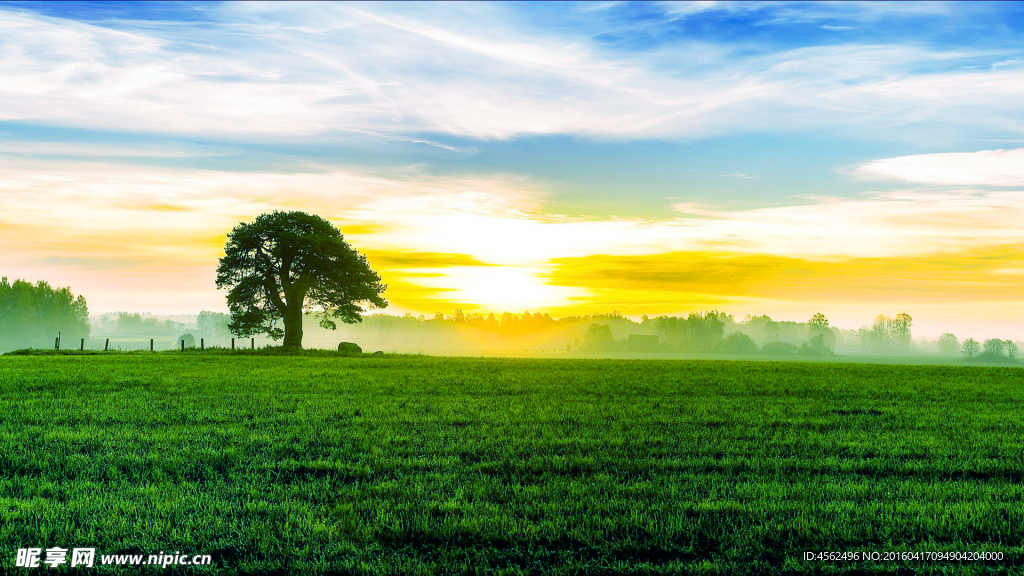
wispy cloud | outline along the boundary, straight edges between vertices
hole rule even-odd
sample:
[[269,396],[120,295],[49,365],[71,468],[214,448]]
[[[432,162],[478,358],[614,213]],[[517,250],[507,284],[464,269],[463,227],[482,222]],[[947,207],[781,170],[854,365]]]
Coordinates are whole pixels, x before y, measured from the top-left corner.
[[[964,62],[1005,62],[1014,56],[1006,51],[950,51],[908,46],[851,44],[744,54],[730,47],[679,41],[645,52],[623,52],[581,35],[528,26],[507,14],[509,6],[432,4],[430,10],[391,5],[310,4],[231,4],[211,10],[220,21],[186,30],[171,24],[151,23],[143,28],[115,22],[119,29],[7,9],[1,22],[3,75],[0,85],[0,109],[3,119],[81,127],[223,137],[321,138],[355,130],[411,136],[426,133],[501,140],[527,134],[567,134],[603,138],[689,138],[757,130],[784,130],[857,125],[863,128],[929,122],[1005,130],[1005,114],[1020,115],[1024,98],[1024,70],[1011,66],[962,69]],[[942,6],[878,8],[869,3],[842,9],[857,14],[902,10],[943,10]],[[701,3],[673,8],[683,13],[711,9],[737,10]],[[819,7],[787,8],[810,19]],[[435,139],[420,139],[428,145],[451,146]]]

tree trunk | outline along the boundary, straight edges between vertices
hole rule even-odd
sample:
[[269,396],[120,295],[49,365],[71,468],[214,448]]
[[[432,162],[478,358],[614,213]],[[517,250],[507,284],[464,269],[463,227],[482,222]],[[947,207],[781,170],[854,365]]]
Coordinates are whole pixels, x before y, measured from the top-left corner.
[[283,344],[284,348],[301,349],[302,345],[303,330],[302,323],[303,319],[302,308],[300,305],[292,305],[287,308],[283,316],[285,334]]

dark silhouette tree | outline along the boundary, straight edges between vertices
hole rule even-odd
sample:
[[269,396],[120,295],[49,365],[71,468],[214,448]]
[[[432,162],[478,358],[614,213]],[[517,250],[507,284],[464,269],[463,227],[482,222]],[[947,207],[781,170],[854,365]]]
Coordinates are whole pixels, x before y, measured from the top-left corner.
[[335,318],[347,323],[360,323],[364,304],[372,308],[385,308],[387,303],[380,294],[386,289],[377,273],[371,269],[365,257],[349,245],[335,226],[321,217],[297,211],[275,212],[258,216],[252,223],[240,223],[230,233],[217,272],[217,288],[230,288],[227,300],[231,314],[230,331],[245,338],[262,332],[275,340],[284,337],[284,348],[302,348],[302,322],[305,311],[323,314],[320,325],[327,329],[336,329]]

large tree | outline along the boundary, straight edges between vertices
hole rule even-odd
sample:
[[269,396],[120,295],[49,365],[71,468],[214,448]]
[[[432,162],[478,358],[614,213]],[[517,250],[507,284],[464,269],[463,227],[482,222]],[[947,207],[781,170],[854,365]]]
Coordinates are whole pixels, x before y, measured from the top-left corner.
[[230,331],[241,336],[263,333],[276,340],[284,336],[284,348],[301,348],[303,315],[307,312],[322,313],[321,327],[336,329],[335,318],[347,323],[360,322],[364,304],[371,308],[385,308],[387,303],[380,294],[386,289],[377,273],[371,269],[365,257],[349,245],[335,226],[321,217],[297,211],[275,212],[257,217],[252,223],[240,223],[230,233],[217,273],[217,288],[230,288],[227,300],[231,314]]

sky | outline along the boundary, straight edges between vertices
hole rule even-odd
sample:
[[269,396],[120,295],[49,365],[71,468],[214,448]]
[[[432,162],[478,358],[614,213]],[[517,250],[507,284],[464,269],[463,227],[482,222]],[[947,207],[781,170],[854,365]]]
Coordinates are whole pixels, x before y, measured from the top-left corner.
[[1024,337],[1024,4],[899,2],[242,3],[0,2],[0,275],[59,284],[86,296],[92,313],[124,310],[164,314],[226,309],[225,293],[214,288],[215,267],[231,227],[272,210],[303,210],[329,218],[382,275],[391,313],[539,311],[561,316],[616,311],[634,317],[713,309],[801,322],[821,311],[836,325],[856,329],[880,314],[910,313],[918,336]]

